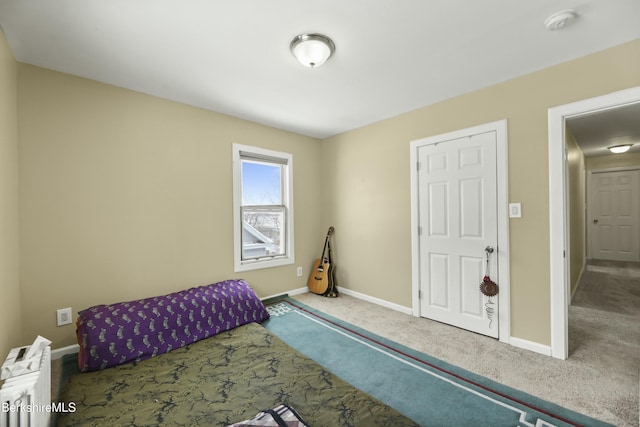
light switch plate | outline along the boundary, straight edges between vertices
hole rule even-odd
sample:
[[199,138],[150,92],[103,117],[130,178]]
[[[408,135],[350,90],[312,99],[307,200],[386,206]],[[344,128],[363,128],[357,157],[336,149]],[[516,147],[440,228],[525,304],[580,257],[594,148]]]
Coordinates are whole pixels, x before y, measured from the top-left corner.
[[522,212],[521,203],[509,203],[509,217],[512,218],[521,218],[522,216]]

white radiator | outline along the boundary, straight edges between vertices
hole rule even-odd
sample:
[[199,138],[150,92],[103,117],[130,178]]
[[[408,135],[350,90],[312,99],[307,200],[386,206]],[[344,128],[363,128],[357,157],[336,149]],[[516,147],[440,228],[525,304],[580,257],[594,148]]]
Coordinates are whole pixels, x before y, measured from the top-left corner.
[[[51,347],[47,346],[37,354],[30,358],[30,363],[23,369],[16,369],[12,372],[12,366],[21,362],[17,362],[29,347],[12,349],[2,368],[2,377],[6,379],[0,389],[0,427],[48,427],[52,410],[51,393]],[[26,369],[27,373],[17,373]]]

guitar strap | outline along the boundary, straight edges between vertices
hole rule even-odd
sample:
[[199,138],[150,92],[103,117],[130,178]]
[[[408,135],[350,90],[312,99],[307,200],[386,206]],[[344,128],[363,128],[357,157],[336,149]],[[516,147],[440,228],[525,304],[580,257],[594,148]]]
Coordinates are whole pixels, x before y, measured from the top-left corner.
[[[334,270],[332,268],[331,273],[332,277],[330,278],[331,282],[331,285],[323,295],[323,296],[333,298],[338,297],[338,293]],[[327,246],[328,254],[327,258],[329,263],[333,266],[332,256],[331,255],[331,251],[330,240],[327,240]]]

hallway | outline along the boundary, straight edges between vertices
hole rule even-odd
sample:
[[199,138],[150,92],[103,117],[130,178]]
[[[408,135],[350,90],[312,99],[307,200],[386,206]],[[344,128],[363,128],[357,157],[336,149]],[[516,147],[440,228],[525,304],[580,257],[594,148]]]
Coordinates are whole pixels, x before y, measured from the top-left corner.
[[608,403],[614,407],[602,408],[609,412],[627,414],[623,417],[631,423],[637,422],[639,410],[640,350],[640,263],[590,260],[583,274],[569,309],[569,360],[573,362],[583,362],[598,368],[591,373],[595,378],[606,377],[608,381],[602,381],[601,386],[608,389],[600,391],[609,396]]
[[589,260],[571,303],[572,306],[581,307],[634,316],[640,316],[640,263],[597,260]]

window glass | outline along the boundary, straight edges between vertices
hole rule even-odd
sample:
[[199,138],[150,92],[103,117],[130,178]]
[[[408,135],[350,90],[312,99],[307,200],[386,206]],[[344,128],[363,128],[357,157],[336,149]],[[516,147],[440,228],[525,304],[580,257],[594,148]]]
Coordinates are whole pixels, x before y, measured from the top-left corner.
[[242,160],[242,205],[282,205],[282,166],[276,164],[264,163],[248,160]]
[[291,202],[292,198],[291,183],[291,155],[262,149],[234,144],[234,209],[235,225],[236,271],[240,271],[293,263],[293,251]]

